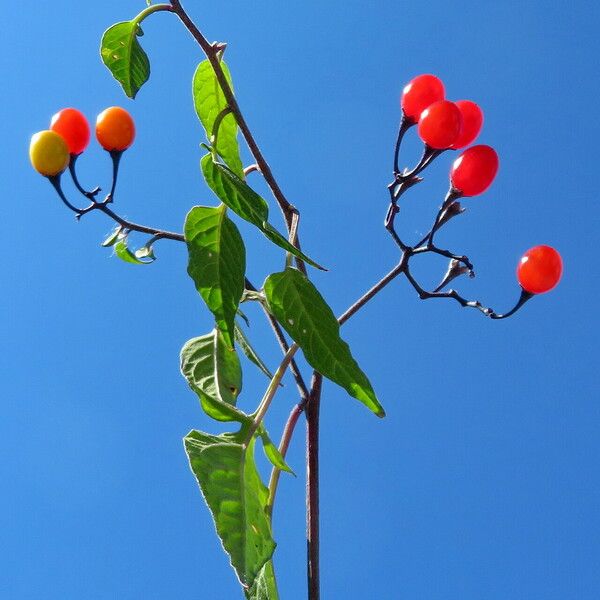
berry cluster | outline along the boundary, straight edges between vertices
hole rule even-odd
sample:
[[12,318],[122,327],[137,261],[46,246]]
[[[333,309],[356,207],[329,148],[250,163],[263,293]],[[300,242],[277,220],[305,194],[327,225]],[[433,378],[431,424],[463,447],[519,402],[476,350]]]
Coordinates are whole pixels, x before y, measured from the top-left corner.
[[[496,152],[491,146],[479,144],[466,148],[476,140],[482,128],[484,119],[482,109],[471,100],[447,101],[444,83],[434,75],[424,74],[416,77],[405,86],[401,99],[402,116],[394,154],[394,181],[389,185],[390,202],[385,225],[402,252],[399,267],[422,299],[437,298],[451,298],[466,306],[476,308],[493,319],[505,318],[513,314],[534,295],[548,292],[557,285],[562,275],[562,261],[558,252],[549,246],[538,246],[527,251],[520,261],[517,270],[517,278],[521,288],[521,295],[516,305],[506,314],[500,315],[476,301],[467,301],[454,290],[442,291],[450,281],[463,274],[474,276],[473,266],[467,257],[438,248],[434,242],[435,233],[451,219],[465,211],[459,203],[460,198],[477,196],[483,193],[491,186],[498,172],[499,160]],[[401,240],[395,229],[394,223],[400,197],[411,187],[423,181],[419,174],[445,151],[466,149],[453,161],[449,176],[450,188],[428,234],[414,246],[410,246]],[[426,291],[410,273],[409,261],[412,256],[430,252],[450,258],[448,270],[440,284],[431,292]],[[424,144],[423,154],[418,164],[411,170],[399,170],[400,147],[404,136],[413,125],[417,127],[418,134]]]
[[[118,107],[110,107],[97,116],[95,132],[98,142],[109,154],[113,164],[111,189],[102,202],[96,199],[101,190],[98,186],[89,192],[80,185],[75,168],[78,158],[89,145],[91,135],[88,121],[81,112],[73,108],[66,108],[53,115],[49,129],[33,135],[30,145],[30,160],[35,170],[48,179],[65,205],[79,218],[88,213],[97,210],[105,214],[117,224],[115,231],[104,241],[103,246],[114,246],[115,254],[127,262],[143,263],[152,261],[154,257],[152,246],[155,241],[163,238],[182,241],[184,235],[130,222],[117,214],[108,205],[113,202],[117,181],[120,161],[123,154],[134,142],[136,132],[134,120],[125,109]],[[67,167],[77,190],[90,202],[85,208],[78,208],[67,199],[61,185],[61,177]],[[152,236],[146,244],[135,252],[131,252],[127,245],[128,235],[132,230]]]
[[[418,133],[425,145],[427,157],[431,157],[428,163],[443,151],[463,149],[475,141],[481,131],[484,119],[482,110],[475,102],[468,100],[453,102],[445,99],[445,89],[441,80],[431,74],[417,76],[404,88],[401,101],[403,116],[403,129],[405,130],[414,125],[418,125]],[[454,162],[450,175],[452,186],[462,196],[476,196],[486,191],[492,183],[498,171],[499,163],[497,154],[492,147],[484,145],[476,145],[463,152]],[[397,163],[394,174],[398,174]]]
[[[72,108],[65,108],[54,115],[51,120],[50,129],[37,133],[32,137],[30,145],[30,159],[34,169],[44,176],[49,177],[59,177],[73,160],[85,151],[90,141],[90,127],[86,118],[79,110]],[[110,107],[98,115],[96,123],[96,137],[101,146],[108,152],[117,152],[121,153],[131,146],[135,137],[135,125],[131,116],[125,109],[118,107]]]
[[[96,201],[97,194],[102,190],[98,187],[90,191],[85,190],[80,184],[76,174],[75,165],[78,158],[88,146],[90,141],[90,127],[86,118],[79,110],[72,108],[65,108],[54,115],[51,120],[50,129],[33,134],[30,144],[29,154],[32,165],[36,171],[47,178],[56,190],[63,203],[79,217],[94,209],[104,207],[112,201],[116,185],[120,160],[124,151],[132,145],[135,138],[135,125],[132,117],[125,109],[118,107],[109,107],[99,114],[96,121],[96,137],[101,146],[110,154],[113,164],[113,180],[110,192],[103,202]],[[61,186],[61,175],[68,168],[78,191],[91,201],[91,205],[83,209],[78,209],[67,200]]]

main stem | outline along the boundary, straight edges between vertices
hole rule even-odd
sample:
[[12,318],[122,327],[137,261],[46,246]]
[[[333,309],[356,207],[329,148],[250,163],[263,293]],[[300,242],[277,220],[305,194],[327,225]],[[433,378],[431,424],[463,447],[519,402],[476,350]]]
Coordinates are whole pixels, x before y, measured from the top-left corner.
[[[323,376],[315,371],[311,384],[311,390],[306,407],[307,431],[307,558],[308,593],[309,600],[320,600],[320,532],[319,487],[319,440],[320,406]],[[399,264],[342,314],[338,320],[341,325],[347,321],[405,269],[406,261],[404,254]],[[290,439],[293,432],[295,422],[289,427],[289,433]],[[286,451],[290,440],[284,442]]]
[[307,431],[307,488],[306,492],[307,508],[307,562],[308,594],[309,600],[320,600],[320,537],[319,498],[319,421],[322,383],[322,375],[315,372],[312,379],[310,396],[306,407]]

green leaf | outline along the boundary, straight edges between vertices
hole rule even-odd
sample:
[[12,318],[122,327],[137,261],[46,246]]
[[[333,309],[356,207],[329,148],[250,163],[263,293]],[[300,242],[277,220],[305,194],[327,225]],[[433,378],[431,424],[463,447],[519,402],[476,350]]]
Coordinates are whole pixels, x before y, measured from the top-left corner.
[[326,270],[326,269],[313,261],[305,255],[288,241],[289,240],[285,237],[269,223],[265,222],[262,229],[265,236],[271,241],[288,252],[310,264],[320,270]]
[[241,218],[256,226],[268,239],[300,259],[315,267],[323,270],[323,268],[291,244],[268,222],[269,210],[267,202],[252,189],[230,169],[226,166],[214,161],[213,157],[211,152],[202,158],[201,163],[202,170],[207,183],[221,201],[234,211]]
[[270,275],[265,282],[264,289],[269,309],[303,351],[306,359],[318,372],[347,390],[349,394],[363,403],[379,417],[385,416],[385,412],[378,400],[368,379],[354,359],[347,343],[342,340],[339,332],[340,326],[333,312],[316,288],[304,275],[294,268],[289,268],[282,272]]
[[267,202],[253,190],[233,172],[225,166],[214,161],[212,153],[208,153],[201,159],[201,167],[205,178],[209,186],[215,193],[220,200],[242,218],[262,230],[264,222],[268,220],[269,210]]
[[254,460],[255,437],[246,447],[244,441],[245,433],[215,436],[193,430],[184,440],[192,471],[196,477],[205,500],[212,514],[218,534],[242,585],[248,588],[252,586],[263,567],[271,558],[275,549],[270,522],[266,510],[268,491],[260,479]]
[[122,231],[122,226],[119,225],[114,229],[112,233],[108,235],[101,245],[103,247],[110,247],[116,244],[120,237],[122,237],[121,233]]
[[266,456],[273,466],[282,471],[295,475],[294,471],[288,466],[284,458],[277,447],[272,441],[266,429],[262,426],[260,429],[259,433],[263,443],[263,448]]
[[132,264],[142,265],[146,264],[150,264],[151,260],[149,261],[142,261],[128,248],[127,243],[127,236],[122,236],[114,245],[114,252],[116,256],[125,262]]
[[184,346],[181,352],[181,371],[193,391],[198,395],[203,409],[209,417],[219,421],[230,421],[249,422],[250,418],[241,411],[235,407],[242,387],[242,371],[236,351],[228,347],[220,331],[216,329],[209,334],[189,340]]
[[140,30],[138,22],[134,20],[117,23],[108,29],[103,35],[100,49],[102,60],[113,76],[121,85],[126,95],[133,99],[144,83],[150,78],[150,64],[147,56],[138,41]]
[[236,323],[235,328],[235,339],[239,346],[250,361],[258,367],[269,379],[273,379],[273,375],[264,362],[260,357],[252,346],[248,338],[242,329]]
[[247,600],[279,600],[279,596],[275,576],[273,565],[273,561],[268,561],[259,573],[254,583],[250,589],[245,591],[246,597]]
[[[229,107],[211,64],[207,59],[198,65],[194,75],[192,89],[195,109],[198,116],[205,129],[207,138],[211,144],[215,144],[213,139],[215,123],[224,110]],[[216,149],[225,162],[238,177],[244,178],[243,169],[237,140],[238,126],[233,113],[223,116],[218,129]],[[225,62],[221,60],[221,66],[229,84],[233,88],[230,72]]]
[[245,247],[241,236],[236,226],[226,215],[226,205],[217,208],[200,206],[192,208],[186,219],[184,233],[189,255],[188,272],[195,283],[196,288],[213,314],[230,347],[234,346],[234,335],[235,319],[244,289],[246,262]]

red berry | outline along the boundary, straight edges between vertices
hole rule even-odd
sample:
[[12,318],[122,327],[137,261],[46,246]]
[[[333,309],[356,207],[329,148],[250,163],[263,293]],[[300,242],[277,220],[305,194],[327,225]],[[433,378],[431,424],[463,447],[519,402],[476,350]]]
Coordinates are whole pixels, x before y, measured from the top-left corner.
[[474,102],[467,100],[462,100],[455,103],[461,112],[463,125],[461,132],[457,140],[452,145],[452,149],[460,149],[466,147],[474,141],[480,133],[483,123],[483,113],[480,107]]
[[90,128],[87,119],[79,110],[72,108],[66,108],[53,115],[51,122],[51,129],[60,135],[66,141],[70,154],[75,155],[81,154],[88,146],[90,139]]
[[498,156],[494,149],[486,145],[477,145],[465,150],[454,162],[450,174],[450,178],[452,187],[464,196],[475,196],[480,194],[487,190],[492,183],[497,173],[499,165],[499,161]]
[[426,74],[417,76],[413,79],[404,87],[401,102],[401,106],[405,116],[414,122],[418,122],[422,112],[432,104],[445,98],[445,90],[442,81],[434,75]]
[[459,108],[452,102],[445,100],[441,100],[431,105],[422,112],[419,120],[418,131],[420,137],[430,148],[443,150],[450,148],[460,135],[462,126],[462,117]]
[[563,269],[562,260],[560,255],[554,248],[545,245],[541,245],[530,249],[522,257],[517,267],[517,277],[520,284],[524,290],[533,294],[539,294],[547,292],[554,288],[559,282],[561,278]]

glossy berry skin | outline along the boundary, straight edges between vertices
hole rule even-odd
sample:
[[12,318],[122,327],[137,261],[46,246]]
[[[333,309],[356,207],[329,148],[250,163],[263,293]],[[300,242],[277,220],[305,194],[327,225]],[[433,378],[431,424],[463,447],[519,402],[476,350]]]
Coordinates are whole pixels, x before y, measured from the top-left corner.
[[462,153],[453,163],[450,174],[450,178],[452,187],[463,196],[476,196],[483,193],[489,188],[496,176],[499,166],[499,161],[498,156],[494,149],[486,145],[477,145],[471,147]]
[[108,151],[123,151],[131,146],[135,138],[135,125],[132,117],[126,110],[120,107],[111,107],[106,109],[97,117],[96,128],[96,136],[101,146]]
[[418,132],[420,137],[430,148],[442,150],[450,148],[456,141],[461,133],[462,125],[462,116],[458,107],[452,102],[446,100],[442,100],[431,105],[423,111],[419,119]]
[[441,80],[435,76],[430,74],[425,74],[417,76],[413,79],[404,87],[401,100],[401,105],[404,115],[414,123],[418,122],[422,112],[432,104],[445,98],[445,91],[444,86]]
[[541,294],[549,291],[555,287],[561,279],[563,268],[562,260],[560,254],[552,247],[545,245],[541,245],[530,249],[522,257],[517,267],[517,278],[522,288],[526,291],[533,294]]
[[70,156],[69,150],[66,141],[57,133],[51,130],[47,130],[34,134],[31,139],[29,152],[31,164],[38,173],[47,177],[54,177],[59,175],[69,166]]
[[483,125],[483,113],[480,107],[474,102],[467,100],[462,100],[455,103],[462,115],[462,130],[457,140],[452,145],[452,149],[461,149],[472,143],[478,137]]
[[88,146],[90,139],[90,128],[86,118],[79,110],[72,108],[66,108],[53,115],[51,122],[51,130],[59,134],[66,141],[71,155],[80,155]]

